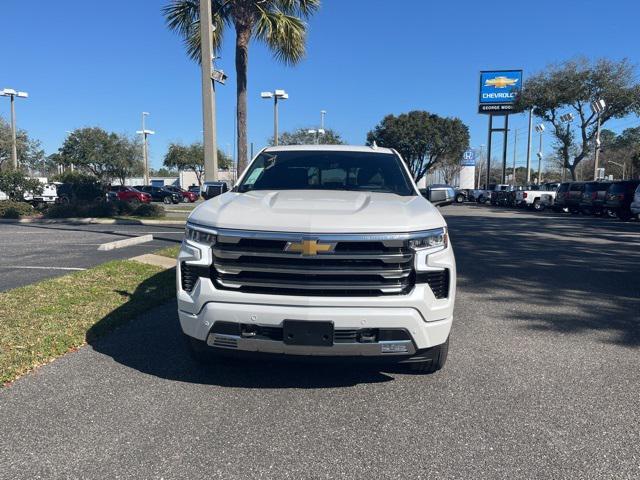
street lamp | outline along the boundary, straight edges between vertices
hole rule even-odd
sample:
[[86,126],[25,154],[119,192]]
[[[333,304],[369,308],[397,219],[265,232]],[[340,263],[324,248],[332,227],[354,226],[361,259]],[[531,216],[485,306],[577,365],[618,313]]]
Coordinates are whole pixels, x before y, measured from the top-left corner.
[[327,111],[326,110],[322,110],[320,111],[321,115],[321,122],[320,127],[323,131],[324,129],[324,123],[325,117],[327,113]]
[[539,150],[537,154],[539,160],[537,180],[537,184],[540,185],[541,181],[541,168],[543,156],[543,134],[545,130],[545,126],[542,123],[535,126],[535,130],[539,133]]
[[261,98],[266,99],[274,98],[274,145],[277,146],[278,144],[278,100],[285,100],[289,98],[288,94],[283,90],[277,89],[272,92],[261,92]]
[[142,130],[135,133],[139,134],[143,136],[143,154],[144,176],[144,184],[149,186],[149,169],[147,141],[148,136],[155,134],[155,131],[149,130],[145,128],[145,120],[146,116],[151,115],[147,112],[142,112]]
[[601,115],[606,108],[606,103],[603,99],[599,99],[591,103],[591,108],[593,113],[597,114],[597,126],[595,146],[594,171],[594,180],[598,180],[598,164],[600,148]]
[[[574,118],[573,113],[567,113],[560,116],[560,120],[567,124],[566,130],[567,144],[568,146],[570,139],[570,125]],[[563,163],[561,179],[563,183],[565,180],[567,166],[567,159],[563,157]]]
[[22,98],[28,98],[28,93],[21,91],[17,91],[13,89],[6,88],[0,91],[0,96],[6,96],[10,97],[11,117],[12,150],[12,160],[13,168],[17,169],[18,165],[17,152],[16,127],[15,104],[15,97]]

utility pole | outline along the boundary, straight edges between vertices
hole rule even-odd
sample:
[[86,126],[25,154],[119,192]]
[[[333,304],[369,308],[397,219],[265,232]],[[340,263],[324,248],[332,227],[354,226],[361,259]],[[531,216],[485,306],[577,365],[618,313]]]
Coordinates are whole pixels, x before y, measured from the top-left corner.
[[320,129],[324,130],[325,118],[325,116],[327,112],[326,110],[321,110],[321,120]]
[[599,99],[591,103],[591,107],[593,112],[597,114],[597,126],[595,146],[594,167],[594,172],[593,179],[598,181],[598,165],[600,148],[601,140],[600,142],[601,124],[601,113],[606,109],[606,104],[603,99]]
[[213,79],[214,70],[213,65],[214,56],[213,51],[212,35],[214,28],[212,24],[212,5],[211,0],[200,0],[201,66],[203,114],[204,171],[205,177],[205,181],[217,181],[218,175],[216,124],[215,83]]
[[148,148],[148,136],[156,133],[151,130],[147,130],[145,127],[145,117],[150,114],[147,112],[142,112],[142,130],[135,133],[141,134],[143,142],[142,143],[143,152],[144,182],[145,186],[150,184],[149,173]]
[[530,108],[529,111],[528,135],[527,147],[526,168],[527,172],[526,173],[526,184],[528,185],[530,182],[530,165],[531,155],[532,133],[533,125],[532,120],[533,122],[533,116],[532,114],[533,108]]
[[17,144],[17,129],[16,125],[15,102],[15,97],[22,98],[28,98],[28,94],[29,93],[6,88],[0,91],[0,96],[8,96],[10,99],[11,125],[12,147],[11,153],[12,161],[12,166],[15,171],[18,167]]

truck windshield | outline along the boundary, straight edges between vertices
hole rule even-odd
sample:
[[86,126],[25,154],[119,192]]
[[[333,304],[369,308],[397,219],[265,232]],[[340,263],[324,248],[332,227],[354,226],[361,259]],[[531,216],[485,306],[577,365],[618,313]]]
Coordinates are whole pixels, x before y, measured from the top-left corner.
[[342,190],[382,192],[408,196],[416,194],[404,169],[400,164],[400,158],[393,154],[365,152],[330,151],[281,151],[272,153],[264,152],[252,163],[237,190],[244,193],[253,190]]

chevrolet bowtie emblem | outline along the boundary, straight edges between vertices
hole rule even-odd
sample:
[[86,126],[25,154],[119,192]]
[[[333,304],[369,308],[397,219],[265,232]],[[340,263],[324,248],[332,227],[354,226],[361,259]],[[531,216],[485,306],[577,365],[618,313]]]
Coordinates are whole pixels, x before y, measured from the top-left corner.
[[288,242],[285,247],[285,251],[295,253],[300,253],[305,256],[314,256],[320,253],[325,253],[332,252],[335,247],[335,244],[329,243],[320,243],[316,240],[303,240],[300,242]]
[[505,88],[509,86],[513,86],[517,83],[518,79],[516,78],[510,78],[503,76],[499,76],[491,79],[485,80],[485,86],[492,86],[496,88]]

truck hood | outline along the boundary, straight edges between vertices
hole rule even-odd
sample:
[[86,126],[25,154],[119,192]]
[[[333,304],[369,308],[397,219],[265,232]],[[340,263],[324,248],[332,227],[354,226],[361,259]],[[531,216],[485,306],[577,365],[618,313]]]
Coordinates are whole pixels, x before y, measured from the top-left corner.
[[196,208],[189,217],[190,222],[213,227],[231,229],[311,233],[391,233],[415,231],[441,227],[446,224],[442,216],[433,205],[421,196],[403,196],[387,193],[343,191],[286,190],[282,191],[260,190],[244,193],[228,192],[205,202]]

